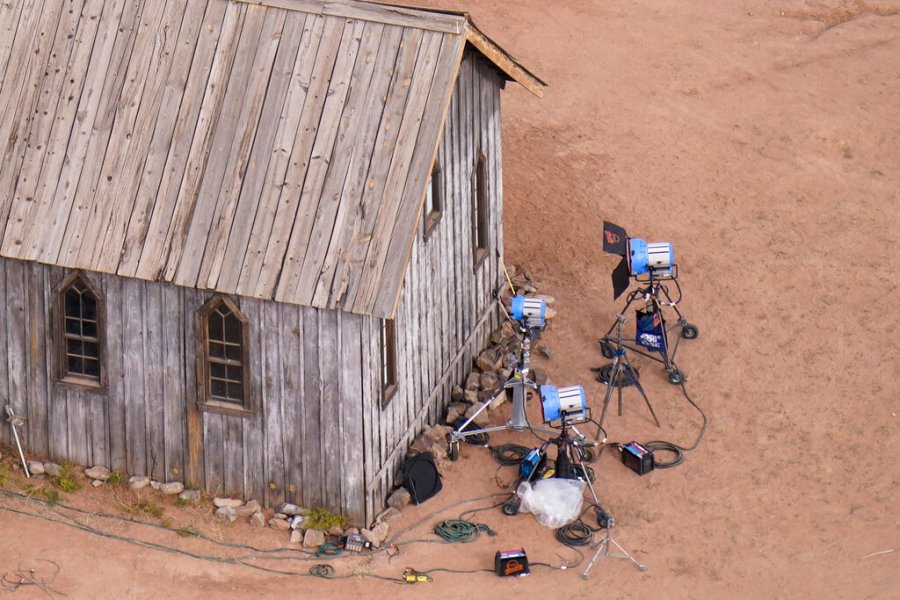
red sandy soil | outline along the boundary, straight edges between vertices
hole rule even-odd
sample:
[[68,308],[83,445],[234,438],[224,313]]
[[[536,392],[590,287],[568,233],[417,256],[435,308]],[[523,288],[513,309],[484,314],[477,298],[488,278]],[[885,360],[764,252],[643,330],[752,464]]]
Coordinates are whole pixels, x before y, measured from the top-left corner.
[[[700,328],[700,338],[681,345],[678,362],[688,375],[688,389],[710,417],[705,441],[678,468],[638,477],[620,465],[610,450],[596,465],[600,498],[617,519],[616,538],[650,567],[642,574],[625,560],[602,559],[586,582],[579,573],[537,567],[529,578],[501,579],[492,574],[433,573],[433,583],[408,586],[357,578],[336,582],[273,574],[166,553],[5,511],[0,512],[0,572],[50,559],[61,567],[52,587],[72,598],[412,596],[443,598],[900,598],[900,520],[897,512],[900,391],[898,284],[900,223],[900,2],[823,0],[655,1],[429,0],[427,5],[469,10],[480,27],[550,83],[543,101],[510,84],[503,98],[507,261],[527,266],[556,301],[558,316],[544,338],[558,356],[540,362],[558,385],[583,383],[595,407],[605,391],[588,370],[605,362],[595,344],[622,305],[611,301],[609,275],[617,259],[601,253],[600,222],[612,219],[637,236],[675,244],[685,296],[681,308]],[[339,574],[362,570],[396,578],[404,568],[490,569],[495,550],[525,546],[531,559],[555,564],[572,555],[528,514],[508,519],[494,509],[472,517],[490,524],[499,534],[466,546],[409,544],[390,563],[386,554],[334,564]],[[665,439],[687,444],[696,436],[700,420],[656,364],[643,362],[643,380],[664,427],[657,431],[635,391],[626,391],[624,416],[611,415],[608,430],[614,441]],[[460,461],[450,465],[441,495],[407,511],[394,529],[426,521],[401,539],[422,538],[438,518],[455,517],[465,508],[458,501],[498,491],[488,451],[465,445]],[[239,524],[221,528],[206,515],[166,504],[166,518],[178,527],[189,523],[222,539],[277,547],[284,535]],[[237,556],[243,553],[145,527],[94,519],[89,522],[108,531],[206,554]],[[96,509],[116,505],[112,490],[66,494],[66,502]],[[310,563],[253,559],[253,564],[304,573]],[[0,505],[35,512],[27,503],[0,497]],[[41,590],[21,588],[12,598],[45,597]],[[528,433],[494,438],[531,445]]]

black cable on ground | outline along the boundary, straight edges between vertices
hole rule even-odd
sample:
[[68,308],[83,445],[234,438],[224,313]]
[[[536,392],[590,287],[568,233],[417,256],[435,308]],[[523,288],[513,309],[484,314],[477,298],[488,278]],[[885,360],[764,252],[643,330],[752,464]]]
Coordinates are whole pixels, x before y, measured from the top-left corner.
[[404,583],[400,580],[371,573],[362,572],[343,575],[315,575],[310,572],[298,572],[278,570],[246,562],[251,560],[278,558],[289,561],[287,557],[244,556],[234,557],[223,557],[211,555],[205,555],[166,545],[115,534],[97,529],[81,523],[52,518],[0,505],[0,511],[6,511],[12,513],[39,519],[53,523],[65,525],[85,532],[149,549],[171,553],[206,561],[224,564],[239,565],[257,570],[275,574],[308,577],[318,577],[328,579],[346,579],[358,577],[377,579],[394,583]]
[[310,567],[309,571],[310,575],[323,578],[328,578],[334,575],[334,569],[331,565],[325,564],[317,564]]
[[[395,544],[400,545],[397,541],[400,537],[439,514],[461,505],[489,499],[494,500],[501,497],[504,498],[503,503],[509,497],[509,493],[496,493],[474,498],[466,499],[460,501],[433,511],[414,523],[394,534],[385,542],[385,545]],[[468,511],[462,515],[470,514],[500,505],[496,504],[484,509],[476,509]],[[410,542],[401,542],[405,544]]]
[[317,551],[294,548],[258,548],[250,545],[218,541],[194,530],[183,530],[173,529],[160,524],[129,517],[100,512],[85,510],[59,502],[53,502],[26,494],[22,494],[6,490],[0,490],[0,494],[12,498],[27,501],[44,506],[59,516],[67,519],[74,520],[71,516],[61,513],[57,508],[75,512],[89,516],[121,521],[127,523],[155,528],[168,531],[172,531],[186,537],[195,537],[219,546],[240,549],[262,553],[292,553],[308,555],[316,555]]
[[471,509],[460,514],[458,518],[461,519],[468,519],[471,515],[503,506],[507,501],[510,498],[515,495],[515,491],[510,493],[502,494],[495,495],[497,496],[501,496],[504,498],[502,500],[496,503],[489,506],[479,508]]
[[513,444],[503,444],[498,446],[490,447],[491,453],[494,459],[502,466],[513,466],[521,464],[524,458],[529,453],[530,449],[524,446]]
[[440,567],[417,572],[426,575],[437,572],[454,573],[469,574],[483,572],[494,573],[493,569],[458,569],[442,568]]
[[[591,370],[597,372],[596,380],[602,383],[616,387],[621,388],[629,387],[633,385],[631,379],[620,374],[616,382],[611,382],[613,365],[612,362]],[[636,379],[639,379],[639,375],[638,371],[633,369],[632,371]]]
[[556,537],[558,541],[567,546],[574,547],[589,546],[593,541],[593,536],[594,530],[579,520],[559,528],[556,532]]
[[[674,443],[661,440],[648,441],[642,445],[654,453],[654,467],[660,469],[672,468],[683,463],[685,458],[684,453],[696,449],[699,445],[705,433],[708,424],[708,420],[704,412],[689,395],[683,381],[680,384],[685,397],[691,406],[698,411],[702,419],[702,425],[695,441],[691,446],[685,447]],[[672,460],[667,462],[662,462],[657,459],[656,452],[660,451],[673,453],[676,457]]]

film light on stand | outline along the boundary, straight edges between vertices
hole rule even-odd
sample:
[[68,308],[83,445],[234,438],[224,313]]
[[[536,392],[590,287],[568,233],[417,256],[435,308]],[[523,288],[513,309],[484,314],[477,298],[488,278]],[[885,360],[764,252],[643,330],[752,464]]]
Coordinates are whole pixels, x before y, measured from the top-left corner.
[[541,329],[545,326],[546,308],[546,302],[542,299],[517,295],[512,298],[510,308],[513,319],[520,322],[526,327],[530,329],[537,328]]
[[563,387],[558,387],[551,385],[543,385],[540,389],[543,417],[546,423],[558,421],[568,424],[584,422],[590,419],[584,388],[579,385]]

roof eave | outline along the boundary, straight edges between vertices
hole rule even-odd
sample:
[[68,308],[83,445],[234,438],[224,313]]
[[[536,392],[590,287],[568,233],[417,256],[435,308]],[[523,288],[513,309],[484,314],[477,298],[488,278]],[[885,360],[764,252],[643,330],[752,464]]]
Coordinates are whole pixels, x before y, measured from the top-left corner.
[[548,84],[528,70],[501,47],[482,32],[467,15],[465,34],[467,41],[501,70],[509,79],[517,82],[534,95],[540,99],[543,95],[543,90]]

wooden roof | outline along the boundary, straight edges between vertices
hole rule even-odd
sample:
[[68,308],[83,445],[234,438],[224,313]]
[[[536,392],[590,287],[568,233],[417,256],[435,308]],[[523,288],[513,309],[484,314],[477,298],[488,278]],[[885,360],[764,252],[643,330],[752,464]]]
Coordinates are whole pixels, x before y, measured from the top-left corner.
[[392,316],[405,269],[384,269],[390,261],[406,261],[459,64],[467,42],[480,51],[507,76],[539,95],[544,84],[480,32],[466,15],[353,1],[301,0],[124,0],[5,0],[0,9],[0,255],[297,304],[340,309],[383,317]]

